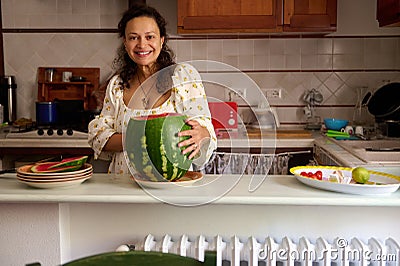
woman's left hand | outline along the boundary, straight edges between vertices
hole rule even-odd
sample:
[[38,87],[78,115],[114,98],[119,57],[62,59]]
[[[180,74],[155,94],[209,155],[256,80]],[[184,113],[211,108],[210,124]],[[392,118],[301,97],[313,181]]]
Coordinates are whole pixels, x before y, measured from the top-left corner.
[[192,129],[179,132],[178,135],[179,137],[184,136],[192,136],[189,139],[182,141],[177,145],[180,147],[187,147],[181,152],[184,154],[191,152],[191,153],[188,158],[191,159],[197,154],[199,153],[202,140],[210,137],[208,130],[195,120],[187,120],[186,123],[192,127]]

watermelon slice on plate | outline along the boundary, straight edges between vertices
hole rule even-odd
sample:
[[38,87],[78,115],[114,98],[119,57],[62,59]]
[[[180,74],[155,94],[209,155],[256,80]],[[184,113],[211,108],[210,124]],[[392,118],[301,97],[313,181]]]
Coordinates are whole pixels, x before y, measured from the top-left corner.
[[80,157],[75,157],[63,159],[61,162],[46,162],[35,164],[30,168],[31,172],[36,173],[48,173],[69,172],[79,170],[86,162],[88,158],[88,156],[78,156]]

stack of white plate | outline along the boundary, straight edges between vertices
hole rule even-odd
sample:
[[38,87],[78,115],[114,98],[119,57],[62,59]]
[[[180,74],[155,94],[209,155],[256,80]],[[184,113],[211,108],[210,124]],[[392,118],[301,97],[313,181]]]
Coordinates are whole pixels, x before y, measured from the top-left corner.
[[41,188],[60,188],[67,187],[76,186],[80,184],[88,179],[92,177],[93,172],[93,168],[91,164],[85,163],[79,170],[67,172],[43,173],[34,173],[30,170],[33,165],[28,165],[22,166],[17,169],[17,177],[19,181],[32,187]]

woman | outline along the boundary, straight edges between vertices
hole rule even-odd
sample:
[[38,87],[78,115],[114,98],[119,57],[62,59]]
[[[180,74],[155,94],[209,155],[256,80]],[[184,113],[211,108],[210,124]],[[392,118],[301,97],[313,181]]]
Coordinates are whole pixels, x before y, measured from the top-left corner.
[[[212,124],[203,85],[197,71],[189,64],[175,64],[173,60],[173,53],[167,46],[166,22],[155,9],[145,5],[139,5],[131,8],[125,12],[118,25],[119,35],[123,41],[115,61],[118,68],[117,73],[111,79],[108,84],[101,114],[89,123],[89,143],[93,149],[95,158],[110,159],[109,173],[125,174],[129,172],[123,152],[123,138],[122,133],[125,129],[131,115],[136,116],[172,112],[187,114],[190,118],[187,122],[193,129],[177,133],[181,136],[191,136],[188,139],[179,143],[179,147],[185,147],[182,152],[189,155],[189,159],[196,158],[196,164],[203,164],[209,159],[216,146],[216,138]],[[164,84],[168,84],[167,89]]]

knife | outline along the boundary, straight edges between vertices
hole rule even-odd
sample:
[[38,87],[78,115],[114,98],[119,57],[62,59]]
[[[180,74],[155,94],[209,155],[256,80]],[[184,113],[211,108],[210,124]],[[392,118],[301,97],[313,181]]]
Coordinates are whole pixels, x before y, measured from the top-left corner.
[[16,172],[16,168],[14,168],[10,169],[0,170],[0,174],[11,173],[15,173]]

